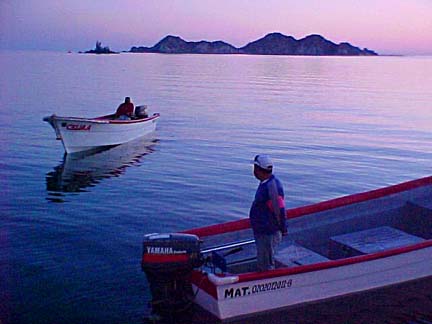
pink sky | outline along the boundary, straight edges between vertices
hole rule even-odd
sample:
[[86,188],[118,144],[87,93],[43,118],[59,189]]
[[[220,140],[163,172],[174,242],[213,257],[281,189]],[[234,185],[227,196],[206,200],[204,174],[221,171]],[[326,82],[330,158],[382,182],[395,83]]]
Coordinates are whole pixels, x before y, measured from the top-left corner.
[[337,43],[347,41],[356,46],[370,48],[382,54],[432,54],[432,0],[301,0],[118,0],[0,0],[0,49],[72,50],[76,51],[93,48],[96,40],[100,40],[114,50],[127,50],[133,46],[151,46],[168,34],[177,35],[188,41],[210,40],[223,40],[235,46],[240,47],[269,33],[276,31],[299,39],[311,34],[321,34],[326,38]]

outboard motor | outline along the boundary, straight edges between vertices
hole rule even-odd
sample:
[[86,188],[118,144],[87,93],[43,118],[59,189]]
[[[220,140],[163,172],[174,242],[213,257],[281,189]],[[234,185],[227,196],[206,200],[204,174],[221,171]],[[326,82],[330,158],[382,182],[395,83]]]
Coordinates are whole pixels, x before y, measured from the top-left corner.
[[193,269],[202,265],[203,261],[200,252],[200,240],[196,235],[175,233],[173,234],[151,234],[145,235],[143,242],[142,269],[145,273],[149,282],[152,295],[152,312],[161,315],[171,314],[176,310],[181,310],[186,308],[191,303],[192,289],[190,278]]
[[139,105],[141,106],[136,106],[135,111],[135,116],[139,118],[147,118],[148,116],[147,110],[147,106],[145,105]]

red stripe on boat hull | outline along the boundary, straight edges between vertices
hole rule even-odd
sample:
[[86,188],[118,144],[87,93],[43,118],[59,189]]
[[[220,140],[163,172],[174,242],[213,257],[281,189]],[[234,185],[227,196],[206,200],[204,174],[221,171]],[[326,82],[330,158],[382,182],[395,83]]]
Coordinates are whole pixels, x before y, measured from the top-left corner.
[[186,262],[189,260],[189,256],[186,254],[144,254],[142,260],[142,262],[151,263],[167,263],[182,262]]

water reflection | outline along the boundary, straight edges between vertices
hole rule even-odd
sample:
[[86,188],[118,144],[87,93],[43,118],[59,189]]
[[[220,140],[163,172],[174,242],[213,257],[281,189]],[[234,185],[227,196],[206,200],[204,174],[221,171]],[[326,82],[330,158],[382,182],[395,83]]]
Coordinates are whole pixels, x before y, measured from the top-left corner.
[[112,147],[106,147],[80,153],[70,154],[65,154],[62,163],[55,167],[53,171],[48,172],[46,176],[46,185],[48,193],[47,200],[54,202],[65,202],[64,198],[67,194],[85,192],[89,191],[88,188],[94,187],[104,179],[121,176],[129,166],[139,166],[144,156],[155,151],[158,140],[154,139],[149,139],[143,142],[143,139]]

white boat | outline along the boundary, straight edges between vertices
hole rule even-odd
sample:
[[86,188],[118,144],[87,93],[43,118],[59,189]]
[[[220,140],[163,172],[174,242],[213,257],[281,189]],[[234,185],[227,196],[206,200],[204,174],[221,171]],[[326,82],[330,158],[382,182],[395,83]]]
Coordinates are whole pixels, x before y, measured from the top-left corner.
[[73,153],[90,150],[100,147],[117,145],[125,143],[146,135],[156,130],[156,123],[160,116],[157,112],[152,117],[129,119],[131,120],[120,120],[114,118],[114,114],[110,115],[93,118],[63,117],[54,114],[43,119],[53,127],[56,133],[56,139],[62,141],[66,153]]
[[[256,251],[249,220],[245,219],[186,231],[178,234],[149,234],[144,237],[142,265],[152,288],[153,299],[157,302],[172,295],[179,299],[176,287],[188,291],[183,281],[191,284],[190,297],[194,302],[220,319],[224,320],[291,306],[318,301],[432,276],[432,176],[391,186],[293,209],[287,211],[288,235],[281,244],[276,255],[276,269],[263,272],[256,271]],[[163,307],[159,306],[155,311],[163,312]]]

